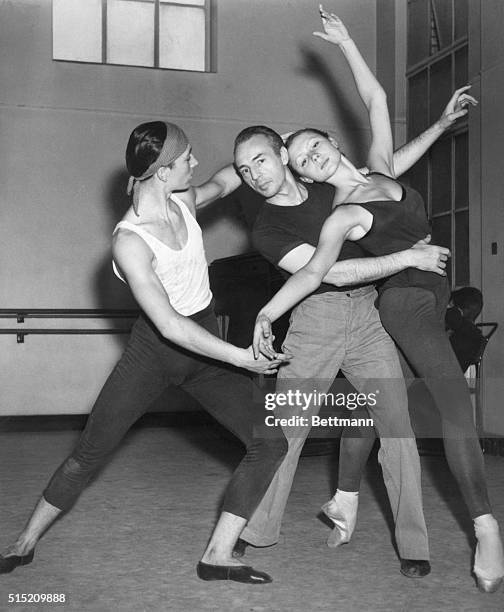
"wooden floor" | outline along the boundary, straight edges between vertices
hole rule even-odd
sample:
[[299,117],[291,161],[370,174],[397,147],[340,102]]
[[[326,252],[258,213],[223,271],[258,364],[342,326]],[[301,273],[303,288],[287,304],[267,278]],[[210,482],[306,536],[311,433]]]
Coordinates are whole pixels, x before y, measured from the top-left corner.
[[[327,500],[334,485],[334,456],[306,456],[301,461],[284,520],[281,542],[275,547],[248,551],[246,559],[252,565],[273,575],[274,583],[262,587],[223,582],[205,583],[196,577],[195,566],[213,526],[220,496],[242,451],[234,442],[222,438],[218,430],[210,426],[193,428],[145,428],[133,430],[107,466],[82,495],[74,509],[55,524],[39,544],[33,564],[0,577],[0,610],[75,610],[81,612],[273,611],[392,612],[504,611],[504,589],[493,595],[479,593],[470,574],[473,542],[470,525],[460,497],[442,457],[422,457],[425,511],[431,539],[432,574],[421,581],[408,579],[399,574],[399,563],[391,541],[390,517],[376,460],[370,460],[361,494],[358,528],[351,543],[337,550],[327,549],[325,542],[329,527],[317,516],[320,505]],[[8,543],[22,526],[51,473],[71,449],[79,434],[73,430],[0,433],[0,547]],[[490,492],[496,515],[504,526],[504,457],[487,456],[486,460]],[[66,604],[8,604],[8,594],[65,593]]]

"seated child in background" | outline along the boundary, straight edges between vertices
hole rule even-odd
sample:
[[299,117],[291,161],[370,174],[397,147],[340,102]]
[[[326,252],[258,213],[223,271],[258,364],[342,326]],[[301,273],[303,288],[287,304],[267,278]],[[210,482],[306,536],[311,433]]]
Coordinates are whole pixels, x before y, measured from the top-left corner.
[[475,320],[480,313],[483,305],[482,294],[479,289],[472,287],[463,287],[463,288],[453,291],[451,295],[451,301],[452,307],[448,308],[445,317],[445,325],[449,335],[451,344],[461,367],[463,372],[477,359],[483,340],[483,335],[481,331],[474,323]]

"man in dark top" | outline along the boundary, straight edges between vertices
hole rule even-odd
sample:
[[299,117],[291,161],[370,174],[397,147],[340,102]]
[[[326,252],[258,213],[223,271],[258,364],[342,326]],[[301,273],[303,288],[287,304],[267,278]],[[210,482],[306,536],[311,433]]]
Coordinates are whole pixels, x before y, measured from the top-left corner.
[[[409,267],[430,267],[422,257],[430,252],[432,269],[437,255],[424,246],[381,258],[365,258],[358,244],[345,242],[338,261],[325,278],[327,282],[294,309],[284,346],[293,358],[278,374],[276,393],[292,391],[326,393],[340,369],[359,392],[378,398],[374,405],[369,400],[367,407],[382,441],[379,456],[396,526],[396,539],[401,559],[401,571],[411,577],[423,576],[430,571],[428,541],[422,506],[419,458],[408,415],[406,391],[394,343],[382,327],[374,304],[376,293],[370,282]],[[273,130],[259,126],[242,131],[235,141],[235,164],[244,181],[265,199],[252,231],[254,245],[269,261],[292,274],[309,260],[316,247],[322,225],[332,210],[334,187],[324,184],[299,183],[287,167],[288,156],[280,137]],[[266,546],[278,542],[281,521],[301,450],[311,427],[302,424],[284,429],[289,442],[289,452],[261,503],[241,535],[242,540],[257,546]],[[355,522],[358,489],[343,482],[340,473],[338,507],[342,516],[329,516],[339,529],[338,542],[333,539],[332,546],[349,541]],[[320,407],[314,404],[307,406],[291,405],[275,408],[274,414],[279,417],[304,416],[311,424]],[[370,449],[368,440],[362,439],[365,460]]]

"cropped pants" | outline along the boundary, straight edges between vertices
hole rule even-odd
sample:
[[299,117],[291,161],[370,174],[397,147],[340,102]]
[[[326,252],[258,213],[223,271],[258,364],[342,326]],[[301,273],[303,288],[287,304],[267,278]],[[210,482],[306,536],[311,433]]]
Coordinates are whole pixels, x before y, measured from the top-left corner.
[[[125,351],[106,382],[93,408],[77,446],[54,474],[43,494],[47,502],[65,511],[73,504],[88,481],[103,464],[122,439],[132,424],[147,411],[152,402],[170,385],[179,386],[196,399],[218,421],[241,440],[246,448],[246,453],[233,475],[225,493],[222,510],[241,517],[248,519],[258,505],[287,450],[287,443],[280,428],[273,432],[270,427],[264,428],[264,407],[257,400],[252,381],[247,377],[194,354],[162,338],[150,321],[142,315],[135,323]],[[190,317],[214,335],[218,335],[217,322],[211,306]]]

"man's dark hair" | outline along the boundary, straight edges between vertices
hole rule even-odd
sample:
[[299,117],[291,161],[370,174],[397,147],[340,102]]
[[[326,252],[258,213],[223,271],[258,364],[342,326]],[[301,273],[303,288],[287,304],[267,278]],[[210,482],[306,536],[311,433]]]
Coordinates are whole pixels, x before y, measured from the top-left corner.
[[258,125],[248,127],[243,130],[236,136],[234,146],[234,156],[239,146],[253,137],[257,135],[261,135],[265,137],[276,155],[280,157],[280,151],[284,144],[280,135],[276,132],[267,126]]
[[480,313],[482,309],[483,303],[482,293],[479,289],[472,287],[463,287],[463,288],[453,291],[451,297],[454,305],[462,311],[464,318],[474,321]]
[[159,156],[167,135],[167,127],[165,123],[160,121],[155,121],[141,124],[131,132],[126,151],[126,164],[129,174],[135,177],[142,175],[145,171]]

